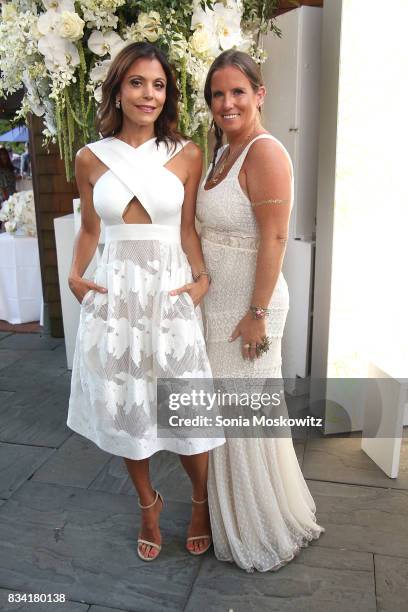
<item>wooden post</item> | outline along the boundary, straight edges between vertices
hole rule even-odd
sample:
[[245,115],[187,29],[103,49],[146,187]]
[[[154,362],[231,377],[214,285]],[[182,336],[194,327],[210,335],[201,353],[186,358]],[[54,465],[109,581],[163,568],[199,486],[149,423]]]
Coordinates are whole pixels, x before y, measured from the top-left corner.
[[67,183],[65,176],[64,164],[60,159],[57,145],[51,145],[48,151],[42,147],[42,119],[32,115],[29,120],[30,134],[30,146],[34,197],[35,201],[37,228],[44,302],[44,327],[54,337],[63,337],[63,328],[54,230],[53,219],[73,212],[72,201],[78,194],[75,182]]

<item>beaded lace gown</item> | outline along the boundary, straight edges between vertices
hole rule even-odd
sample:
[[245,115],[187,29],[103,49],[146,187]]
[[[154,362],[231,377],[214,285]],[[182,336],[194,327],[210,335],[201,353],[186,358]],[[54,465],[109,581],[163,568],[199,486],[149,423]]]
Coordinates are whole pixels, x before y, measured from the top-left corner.
[[[324,529],[316,523],[314,502],[300,469],[291,438],[227,438],[226,444],[210,452],[208,491],[211,522],[215,553],[219,560],[235,562],[238,566],[248,571],[276,570],[288,562],[313,539],[317,539]],[[254,284],[258,241],[257,223],[249,200],[242,190],[238,180],[239,173],[250,146],[257,138],[274,138],[267,134],[261,134],[249,143],[224,179],[210,190],[204,190],[205,179],[199,190],[197,206],[197,217],[201,225],[201,236],[205,261],[212,278],[212,283],[204,301],[204,307],[207,350],[214,378],[281,378],[281,340],[289,305],[288,287],[281,272],[269,305],[272,312],[267,319],[267,334],[271,339],[271,349],[260,358],[252,361],[242,359],[240,338],[230,343],[228,339],[236,325],[248,311]]]
[[[181,211],[184,198],[184,186],[177,176],[166,168],[166,164],[188,141],[182,141],[172,153],[162,141],[158,146],[154,138],[135,148],[112,136],[87,145],[108,169],[94,185],[93,196],[95,210],[105,224],[105,244],[103,254],[94,276],[94,281],[107,289],[107,294],[89,290],[82,300],[73,367],[67,424],[70,428],[95,442],[100,448],[113,454],[132,459],[143,459],[162,449],[188,455],[203,452],[224,443],[224,438],[157,437],[156,378],[206,378],[211,376],[202,330],[201,316],[187,293],[170,297],[169,291],[192,281],[190,266],[181,247],[180,234]],[[122,215],[135,196],[150,216],[152,224],[125,224]]]

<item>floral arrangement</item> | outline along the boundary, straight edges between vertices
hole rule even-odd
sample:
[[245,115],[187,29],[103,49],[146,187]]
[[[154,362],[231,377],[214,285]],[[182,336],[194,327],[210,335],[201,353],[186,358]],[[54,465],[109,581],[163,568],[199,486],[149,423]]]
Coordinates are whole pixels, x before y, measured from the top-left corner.
[[0,211],[0,221],[4,222],[4,226],[6,231],[11,234],[18,234],[28,236],[37,236],[34,200],[33,190],[28,190],[15,193],[2,203]]
[[101,87],[113,58],[126,44],[136,41],[148,41],[156,44],[165,51],[175,69],[181,93],[180,112],[180,129],[187,135],[205,143],[209,122],[209,117],[203,96],[203,85],[208,68],[214,58],[224,50],[234,47],[248,52],[259,63],[266,59],[260,44],[260,34],[272,29],[279,35],[273,17],[278,0],[224,0],[217,2],[210,0],[93,0],[11,0],[2,4],[2,19],[0,23],[0,96],[16,91],[24,84],[26,92],[17,118],[25,118],[29,111],[43,117],[45,142],[58,141],[61,156],[65,161],[67,178],[72,176],[72,160],[77,149],[85,143],[99,138],[95,131],[95,116],[101,97]]

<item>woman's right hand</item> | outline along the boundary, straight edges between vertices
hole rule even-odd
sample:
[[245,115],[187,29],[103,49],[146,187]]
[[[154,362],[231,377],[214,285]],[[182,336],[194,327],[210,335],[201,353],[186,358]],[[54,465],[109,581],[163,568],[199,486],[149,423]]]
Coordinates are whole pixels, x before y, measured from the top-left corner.
[[97,284],[90,280],[77,276],[73,276],[71,275],[68,280],[68,284],[70,289],[78,301],[82,304],[84,297],[88,291],[92,290],[96,291],[100,293],[107,293],[107,289]]

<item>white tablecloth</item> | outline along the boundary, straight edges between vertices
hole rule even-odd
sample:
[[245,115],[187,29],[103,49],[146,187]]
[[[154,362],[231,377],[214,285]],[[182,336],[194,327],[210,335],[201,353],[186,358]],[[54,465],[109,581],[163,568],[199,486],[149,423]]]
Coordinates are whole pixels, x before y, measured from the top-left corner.
[[21,236],[12,236],[7,233],[0,233],[0,320],[5,320],[13,324],[40,321],[42,312],[42,289],[38,245],[37,238]]

